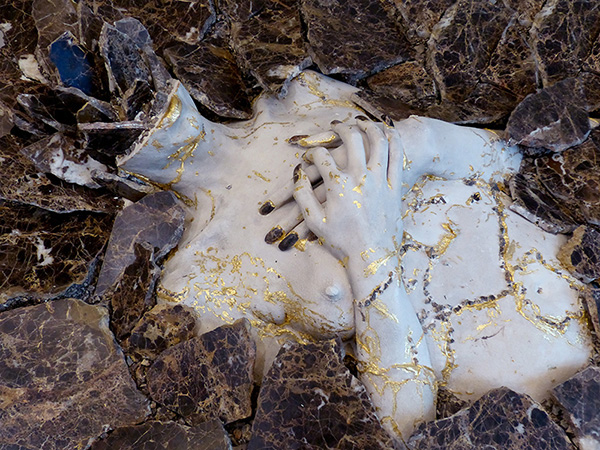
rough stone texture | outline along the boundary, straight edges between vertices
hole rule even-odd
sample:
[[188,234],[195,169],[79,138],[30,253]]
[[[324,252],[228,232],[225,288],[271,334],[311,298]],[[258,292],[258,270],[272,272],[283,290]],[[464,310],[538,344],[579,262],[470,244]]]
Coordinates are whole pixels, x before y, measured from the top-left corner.
[[421,109],[431,105],[436,101],[436,88],[433,80],[427,73],[423,65],[415,61],[408,61],[377,73],[366,80],[368,87],[378,95],[396,100],[416,108]]
[[184,85],[194,99],[219,116],[240,119],[249,119],[252,115],[252,109],[240,71],[231,52],[225,47],[202,42],[195,46],[178,45],[164,50],[165,57],[172,67],[177,77]]
[[107,438],[92,445],[91,450],[223,450],[228,450],[232,448],[230,440],[220,421],[215,419],[193,427],[186,427],[173,422],[148,422],[135,426],[121,427],[112,432]]
[[486,67],[492,53],[510,20],[512,12],[500,2],[490,2],[486,0],[459,0],[445,12],[444,16],[433,29],[428,43],[427,58],[431,73],[436,82],[441,94],[442,100],[454,102],[462,102],[474,88],[482,70]]
[[595,282],[585,287],[587,288],[582,293],[581,299],[586,311],[588,314],[593,333],[594,343],[597,353],[595,359],[597,364],[598,364],[600,345],[600,288]]
[[535,19],[531,31],[531,35],[540,78],[545,88],[565,78],[575,76],[581,67],[581,63],[589,54],[600,30],[600,4],[593,0],[548,0]]
[[518,144],[530,147],[542,147],[552,151],[559,152],[583,142],[587,137],[590,131],[590,126],[588,116],[584,107],[585,99],[579,82],[573,78],[568,78],[536,93],[528,95],[513,111],[508,121],[506,131],[510,144]]
[[555,388],[553,391],[553,396],[558,403],[562,406],[568,418],[572,429],[575,433],[576,441],[581,449],[586,450],[600,447],[600,367],[594,366],[590,366],[573,377]]
[[595,229],[590,227],[580,226],[574,231],[572,236],[566,244],[562,247],[556,257],[570,273],[585,283],[588,283],[600,278],[600,247],[600,232]]
[[253,370],[256,347],[249,334],[249,323],[244,319],[233,324],[220,327],[201,336],[181,343],[167,349],[156,360],[147,373],[148,388],[153,399],[158,403],[176,412],[193,425],[218,417],[225,424],[248,417],[252,414],[251,397],[253,382]]
[[443,419],[451,416],[455,414],[464,408],[468,407],[468,402],[460,399],[450,391],[443,388],[439,388],[437,393],[436,404],[436,419]]
[[600,174],[599,170],[600,160],[600,130],[594,130],[588,139],[582,144],[567,150],[558,155],[544,156],[535,159],[535,173],[539,181],[549,193],[560,202],[564,211],[579,223],[587,223],[600,226]]
[[434,26],[439,20],[447,9],[454,4],[456,0],[392,0],[395,6],[399,12],[407,28],[407,34],[414,46],[415,45],[423,42],[428,39]]
[[143,316],[132,331],[126,345],[127,351],[149,359],[154,359],[163,351],[167,348],[192,338],[195,325],[195,317],[193,312],[190,308],[180,305],[164,304],[156,306],[147,312]]
[[170,192],[160,192],[146,196],[138,202],[127,207],[117,216],[109,242],[101,272],[100,272],[95,295],[102,296],[109,289],[118,284],[123,275],[123,271],[136,261],[135,244],[142,244],[147,243],[154,251],[153,261],[157,262],[172,250],[180,240],[183,230],[184,212],[174,195]]
[[299,11],[295,0],[271,1],[256,15],[242,22],[232,22],[231,27],[231,44],[239,65],[246,72],[252,74],[263,88],[269,91],[279,92],[282,96],[286,95],[288,82],[302,70],[311,64],[311,60],[305,49],[302,33]]
[[408,445],[410,449],[434,450],[460,450],[501,448],[505,450],[536,450],[542,448],[549,450],[574,450],[563,429],[551,420],[542,407],[526,395],[522,395],[504,387],[490,391],[478,400],[470,408],[465,409],[450,417],[421,425],[409,440]]
[[39,305],[5,312],[0,315],[0,396],[2,400],[0,411],[0,445],[10,445],[49,450],[53,449],[82,448],[92,439],[101,434],[106,426],[115,427],[135,424],[143,420],[149,411],[146,400],[137,390],[130,376],[122,354],[116,345],[108,326],[107,314],[103,308],[89,305],[75,299],[65,299]]
[[32,206],[0,201],[0,278],[1,282],[0,301],[0,311],[11,304],[12,300],[22,297],[36,299],[45,299],[55,297],[59,295],[80,296],[91,280],[95,260],[107,242],[113,218],[106,214],[80,213],[60,214],[51,212]]
[[340,341],[333,340],[307,344],[285,343],[263,381],[258,401],[258,407],[252,430],[253,434],[248,446],[248,450],[292,448],[321,449],[348,449],[394,449],[394,443],[381,426],[365,389],[343,364]]
[[412,49],[403,31],[388,15],[381,2],[368,0],[333,0],[326,2],[315,0],[301,0],[301,11],[307,27],[307,37],[312,58],[324,74],[343,74],[352,83],[372,73],[409,59],[412,55]]

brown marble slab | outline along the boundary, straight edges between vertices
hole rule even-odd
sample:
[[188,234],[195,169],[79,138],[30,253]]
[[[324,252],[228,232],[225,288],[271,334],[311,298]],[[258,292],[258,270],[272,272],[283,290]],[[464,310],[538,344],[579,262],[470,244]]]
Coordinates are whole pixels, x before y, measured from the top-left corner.
[[49,299],[61,295],[78,295],[89,296],[88,288],[94,273],[94,264],[108,239],[113,219],[112,215],[88,213],[55,213],[32,206],[0,201],[0,286],[0,311],[8,307],[19,298],[35,300]]
[[416,45],[425,43],[430,36],[433,28],[438,22],[448,8],[454,4],[457,0],[393,0],[393,3],[399,12],[407,29],[407,35],[410,39],[412,44]]
[[566,434],[548,415],[539,404],[526,395],[519,394],[505,387],[489,391],[469,408],[464,409],[450,417],[421,425],[409,439],[408,444],[409,449],[430,450],[461,450],[502,448],[504,450],[535,450],[543,448],[550,450],[575,450]]
[[110,428],[134,424],[144,420],[149,411],[146,400],[137,390],[130,376],[122,354],[115,344],[113,336],[108,327],[107,313],[103,308],[89,305],[75,299],[65,299],[39,305],[0,313],[0,396],[2,403],[0,410],[0,445],[52,450],[81,448],[104,431],[106,426]]
[[600,367],[590,366],[555,388],[552,392],[553,397],[560,405],[565,412],[578,445],[580,449],[591,449],[600,447]]
[[231,52],[226,47],[206,42],[202,42],[195,46],[180,44],[166,49],[164,53],[166,59],[172,67],[177,77],[184,85],[194,99],[214,113],[222,117],[238,119],[249,119],[252,115],[252,108],[241,73]]
[[581,226],[574,230],[573,234],[566,244],[562,246],[557,255],[557,258],[570,273],[585,283],[589,283],[600,278],[600,232],[594,228],[590,227]]
[[500,39],[512,16],[512,11],[500,2],[491,2],[484,0],[458,0],[455,4],[446,10],[440,21],[434,26],[428,43],[427,56],[427,63],[439,89],[443,100],[454,102],[462,102],[474,88],[481,72],[485,69],[497,43]]
[[154,307],[150,310],[146,312],[133,329],[125,345],[126,351],[134,354],[138,356],[153,360],[163,351],[170,347],[193,337],[195,322],[195,316],[193,310],[189,307],[177,304],[161,304]]
[[245,319],[220,327],[197,338],[186,341],[169,348],[160,354],[147,373],[148,389],[153,400],[180,415],[187,423],[195,425],[214,418],[219,418],[225,424],[249,417],[252,413],[251,398],[255,352],[255,345],[249,333],[250,324]]
[[90,450],[212,450],[231,450],[232,446],[229,438],[220,421],[214,419],[193,427],[186,427],[174,422],[163,422],[151,421],[140,425],[121,427],[115,430],[105,439],[96,442],[92,445]]
[[392,439],[382,428],[365,389],[343,364],[340,340],[333,340],[303,344],[288,342],[281,349],[263,381],[258,400],[258,407],[252,429],[252,437],[248,445],[248,450],[294,448],[318,449],[323,448],[350,449],[391,449],[396,447]]
[[264,8],[257,14],[244,21],[231,23],[231,45],[239,66],[247,73],[251,74],[258,82],[260,86],[268,91],[280,93],[281,97],[286,95],[288,82],[301,71],[311,65],[311,60],[305,48],[297,0],[267,1]]
[[323,74],[342,74],[352,84],[368,75],[407,60],[413,56],[412,48],[401,25],[391,19],[382,2],[370,0],[333,0],[326,2],[314,0],[300,0],[303,19],[306,24],[309,49],[312,58]]
[[150,194],[136,203],[124,208],[115,220],[101,271],[99,275],[95,294],[100,297],[120,282],[124,271],[136,261],[135,250],[135,244],[148,244],[149,248],[154,249],[153,261],[158,262],[177,245],[183,232],[184,212],[173,193],[164,191],[154,194]]
[[594,1],[548,0],[535,18],[531,30],[531,37],[540,78],[544,87],[548,87],[565,78],[576,76],[584,59],[590,54],[592,47],[600,31],[600,4]]
[[585,97],[577,78],[568,78],[540,91],[529,95],[517,106],[510,116],[506,128],[507,137],[510,144],[517,144],[532,147],[539,147],[558,152],[582,143],[587,137],[590,131],[590,125],[585,106]]

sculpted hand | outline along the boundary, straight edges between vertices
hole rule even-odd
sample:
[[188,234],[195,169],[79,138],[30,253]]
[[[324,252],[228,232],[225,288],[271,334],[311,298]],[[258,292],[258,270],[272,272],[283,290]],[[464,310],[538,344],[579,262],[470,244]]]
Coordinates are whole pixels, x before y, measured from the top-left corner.
[[309,229],[320,238],[325,246],[339,259],[349,258],[351,262],[371,255],[367,253],[383,254],[394,250],[393,238],[401,239],[402,225],[400,219],[402,168],[402,150],[398,133],[391,127],[380,127],[367,119],[359,116],[355,125],[333,123],[333,130],[343,143],[342,148],[346,153],[347,165],[343,168],[338,167],[330,152],[323,147],[315,147],[307,152],[307,158],[313,162],[323,180],[326,202],[321,204],[306,173],[300,166],[296,167],[294,174],[295,187],[294,196]]

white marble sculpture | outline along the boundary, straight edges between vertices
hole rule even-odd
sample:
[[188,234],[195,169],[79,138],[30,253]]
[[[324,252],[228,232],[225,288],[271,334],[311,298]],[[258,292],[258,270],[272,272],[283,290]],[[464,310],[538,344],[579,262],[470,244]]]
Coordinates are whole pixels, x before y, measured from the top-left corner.
[[[256,102],[253,120],[226,125],[211,123],[198,113],[190,96],[178,82],[173,82],[169,107],[129,155],[119,161],[122,168],[177,192],[189,207],[186,231],[177,251],[166,263],[159,290],[164,301],[179,301],[196,308],[202,332],[243,317],[250,319],[258,345],[258,375],[268,368],[283,340],[341,337],[348,341],[358,360],[361,377],[386,428],[406,440],[417,423],[434,417],[436,388],[443,386],[464,399],[475,399],[492,388],[504,385],[542,400],[549,390],[587,363],[592,348],[579,301],[580,284],[560,268],[555,256],[565,238],[545,233],[509,210],[510,199],[497,187],[520,166],[520,154],[489,131],[455,126],[437,120],[413,117],[395,124],[394,128],[364,120],[350,98],[356,88],[307,71],[292,82],[286,99],[263,96]],[[280,251],[281,239],[292,248]],[[322,176],[323,184],[310,186]],[[309,230],[320,238],[311,241]]]

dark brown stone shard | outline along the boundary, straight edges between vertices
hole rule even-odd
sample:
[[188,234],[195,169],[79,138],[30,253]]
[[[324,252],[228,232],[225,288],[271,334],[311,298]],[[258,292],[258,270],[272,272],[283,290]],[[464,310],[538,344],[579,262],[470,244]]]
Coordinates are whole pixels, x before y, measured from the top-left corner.
[[453,5],[456,0],[392,0],[395,6],[399,12],[407,28],[407,34],[413,45],[425,42],[429,37],[434,26],[440,19],[447,9]]
[[82,133],[85,140],[85,150],[99,160],[108,164],[114,165],[114,157],[125,154],[130,147],[140,135],[144,131],[148,128],[147,124],[139,121],[121,121],[123,122],[106,123],[102,122],[86,123],[82,123],[78,124],[78,130]]
[[174,195],[170,192],[163,191],[155,194],[148,195],[138,202],[125,208],[116,218],[96,288],[96,295],[101,296],[118,284],[123,275],[125,269],[135,263],[135,244],[148,244],[150,249],[154,249],[153,261],[158,262],[177,245],[183,232],[184,212]]
[[581,72],[578,79],[581,84],[585,100],[584,109],[588,112],[595,112],[600,110],[600,75],[589,72]]
[[517,144],[532,147],[542,147],[552,151],[559,152],[583,142],[587,137],[590,131],[589,119],[585,107],[585,98],[578,80],[573,78],[567,78],[555,84],[536,93],[528,95],[516,108],[512,113],[507,124],[506,131],[510,144]]
[[256,351],[254,342],[250,336],[248,320],[243,319],[231,325],[222,326],[199,337],[181,343],[167,349],[156,360],[147,373],[148,388],[153,400],[181,415],[188,423],[197,424],[215,418],[220,418],[225,424],[248,417],[252,414],[251,400],[254,360]]
[[178,304],[163,304],[156,306],[144,314],[133,330],[126,344],[127,351],[152,360],[156,358],[161,352],[170,347],[193,337],[195,322],[194,312],[188,307]]
[[79,296],[84,294],[89,295],[86,290],[92,276],[94,263],[107,241],[112,223],[112,216],[105,214],[81,213],[53,213],[36,207],[0,201],[0,284],[3,288],[0,292],[0,311],[10,304],[11,299],[22,297],[33,299],[47,299],[62,295]]
[[439,89],[443,100],[454,102],[462,102],[474,88],[482,72],[486,67],[494,50],[509,22],[513,13],[510,9],[504,6],[502,2],[490,2],[486,0],[459,0],[447,10],[442,18],[433,29],[428,44],[427,55],[428,65]]
[[427,73],[422,64],[416,61],[407,61],[380,72],[370,77],[366,80],[368,86],[372,91],[380,96],[394,99],[417,109],[422,109],[428,107],[436,101],[437,94],[435,84],[433,80]]
[[307,27],[307,37],[312,58],[324,74],[343,74],[351,84],[368,75],[412,58],[412,48],[399,24],[392,20],[383,6],[382,2],[367,0],[333,0],[326,2],[314,0],[301,0],[301,11]]
[[75,299],[64,299],[40,305],[12,310],[0,314],[0,395],[4,401],[0,411],[0,445],[20,445],[26,447],[51,450],[82,448],[106,429],[140,423],[149,412],[147,401],[137,390],[130,376],[122,354],[116,345],[108,326],[107,314],[103,308],[89,305]]
[[468,402],[460,399],[452,392],[442,387],[443,388],[438,389],[436,401],[436,420],[447,418],[459,412],[460,410],[469,406]]
[[21,153],[21,144],[14,136],[6,135],[0,139],[0,157],[2,161],[0,165],[0,200],[12,201],[26,205],[32,205],[50,211],[63,213],[79,211],[100,212],[114,212],[120,207],[120,202],[116,201],[111,197],[93,190],[69,185],[58,180],[51,180],[44,174],[39,172],[29,158]]
[[318,449],[323,448],[350,449],[393,449],[395,445],[391,437],[383,430],[365,389],[343,364],[340,340],[333,340],[307,344],[285,343],[263,381],[258,401],[258,407],[252,430],[252,437],[248,445],[248,450],[292,448]]
[[243,22],[235,22],[231,24],[231,44],[239,65],[248,73],[252,74],[263,88],[272,92],[278,92],[283,97],[287,92],[287,86],[290,80],[311,64],[311,60],[306,51],[302,33],[299,11],[295,0],[272,1],[258,14]]
[[267,4],[272,2],[269,0],[219,0],[217,5],[220,12],[226,15],[231,22],[244,22],[260,12]]
[[558,259],[569,272],[584,283],[589,283],[600,278],[600,233],[595,229],[590,227],[580,226],[574,231],[572,236],[566,244],[562,246],[557,255]]
[[535,18],[531,31],[531,37],[539,74],[545,88],[565,78],[576,76],[581,66],[582,62],[589,54],[600,30],[600,3],[594,0],[548,0]]
[[193,427],[186,427],[174,422],[158,422],[154,421],[135,426],[121,427],[112,432],[107,438],[93,444],[90,450],[223,450],[231,450],[232,446],[226,431],[219,420],[214,419]]
[[553,396],[566,412],[572,429],[575,434],[575,440],[581,449],[596,448],[600,448],[600,367],[594,366],[590,366],[577,374],[573,377],[555,388],[553,391]]
[[231,52],[226,48],[203,42],[195,46],[177,45],[166,49],[164,53],[166,59],[171,65],[177,77],[190,93],[192,97],[204,106],[219,116],[238,119],[249,119],[252,115],[252,108],[241,73]]
[[558,450],[574,450],[564,430],[554,423],[540,405],[526,395],[516,393],[505,386],[488,392],[471,406],[448,418],[422,424],[408,441],[409,448],[423,450],[460,450],[501,448],[505,450],[547,449]]
[[534,160],[537,178],[547,191],[551,195],[559,201],[564,211],[578,223],[587,223],[600,226],[600,130],[595,129],[584,143],[566,150],[560,154],[542,156]]
[[386,94],[378,94],[366,89],[353,94],[352,99],[356,104],[375,117],[382,118],[385,114],[395,121],[406,119],[411,115],[424,115],[424,111],[419,109],[414,108],[400,100]]

